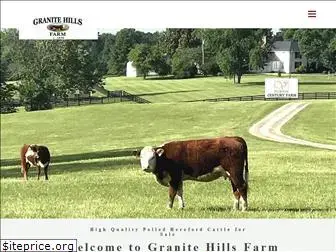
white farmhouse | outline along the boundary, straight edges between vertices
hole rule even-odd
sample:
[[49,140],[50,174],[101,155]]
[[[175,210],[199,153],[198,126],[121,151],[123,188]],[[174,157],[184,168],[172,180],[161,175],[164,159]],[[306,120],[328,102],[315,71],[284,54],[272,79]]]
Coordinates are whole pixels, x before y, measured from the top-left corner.
[[268,63],[264,66],[263,72],[275,72],[290,73],[294,73],[299,66],[302,65],[305,67],[307,66],[307,60],[305,56],[301,55],[298,43],[297,41],[289,40],[284,41],[277,41],[272,45],[272,49],[270,54]]
[[127,62],[126,69],[126,76],[129,77],[136,77],[140,76],[138,74],[135,66],[133,66],[133,62],[132,61],[128,61],[130,62]]
[[[139,71],[138,72],[135,66],[133,66],[133,62],[132,61],[128,61],[130,62],[127,62],[126,69],[126,77],[138,77],[142,75]],[[147,76],[154,76],[158,75],[157,73],[153,71],[149,71],[147,74]]]

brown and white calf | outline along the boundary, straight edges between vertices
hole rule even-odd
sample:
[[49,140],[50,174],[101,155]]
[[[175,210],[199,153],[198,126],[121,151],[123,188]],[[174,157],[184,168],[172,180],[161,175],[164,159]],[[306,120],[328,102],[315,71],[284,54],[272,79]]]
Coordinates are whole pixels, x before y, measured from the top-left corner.
[[45,179],[48,180],[48,169],[50,162],[50,154],[49,149],[45,146],[33,144],[30,145],[24,144],[22,148],[21,149],[21,171],[23,174],[25,180],[28,180],[28,169],[32,166],[34,166],[38,168],[38,179],[40,178],[41,168],[43,168],[44,169]]
[[158,183],[169,188],[169,198],[168,207],[172,209],[175,196],[177,194],[180,204],[180,208],[184,208],[185,205],[183,197],[183,180],[192,180],[202,182],[209,182],[217,179],[221,177],[228,178],[231,182],[234,198],[234,209],[239,209],[240,200],[242,200],[242,205],[241,207],[243,211],[247,209],[248,169],[248,154],[247,145],[244,139],[240,137],[222,137],[221,138],[179,141],[175,141],[166,143],[158,147],[146,146],[140,152],[140,162],[143,171],[155,174]]

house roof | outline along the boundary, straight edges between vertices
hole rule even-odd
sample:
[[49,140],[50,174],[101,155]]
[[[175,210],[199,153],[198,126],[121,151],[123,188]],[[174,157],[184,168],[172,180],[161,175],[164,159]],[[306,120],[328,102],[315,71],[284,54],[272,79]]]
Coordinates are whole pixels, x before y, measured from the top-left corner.
[[278,41],[274,42],[272,48],[273,46],[273,51],[287,51],[300,52],[299,46],[297,41],[293,40],[286,40],[284,41]]

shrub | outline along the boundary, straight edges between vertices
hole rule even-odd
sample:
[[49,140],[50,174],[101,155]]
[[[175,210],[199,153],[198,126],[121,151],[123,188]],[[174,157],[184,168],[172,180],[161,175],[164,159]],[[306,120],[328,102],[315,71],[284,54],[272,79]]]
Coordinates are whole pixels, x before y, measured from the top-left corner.
[[297,73],[305,73],[306,71],[305,67],[302,65],[301,65],[295,69]]
[[220,69],[218,65],[215,61],[209,61],[201,65],[200,69],[205,76],[212,75],[214,76],[218,74],[219,71],[220,73]]

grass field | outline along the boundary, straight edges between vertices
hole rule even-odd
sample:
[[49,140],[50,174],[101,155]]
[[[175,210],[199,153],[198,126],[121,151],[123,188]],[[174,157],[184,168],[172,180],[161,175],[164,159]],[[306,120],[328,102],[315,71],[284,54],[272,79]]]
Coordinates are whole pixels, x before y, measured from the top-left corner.
[[[150,104],[116,104],[66,108],[35,112],[1,115],[1,217],[6,218],[177,218],[322,218],[335,216],[335,164],[336,152],[262,140],[249,135],[248,128],[255,122],[286,102],[240,102],[202,103]],[[171,210],[166,210],[167,189],[157,184],[152,175],[141,172],[139,162],[136,158],[127,155],[138,146],[161,144],[167,140],[211,137],[224,135],[241,135],[247,140],[249,151],[250,183],[249,201],[250,211],[244,213],[232,211],[233,195],[228,181],[219,180],[209,183],[185,182],[186,209],[182,211],[175,208]],[[36,181],[36,172],[31,170],[29,183],[22,181],[19,166],[18,152],[23,143],[44,143],[50,148],[52,155],[52,163],[49,181]],[[319,102],[312,102],[317,105],[315,113],[325,113]],[[309,122],[313,132],[318,132],[320,126]],[[324,126],[328,137],[333,134],[331,127]],[[326,101],[324,105],[334,107],[335,101]]]
[[301,139],[323,143],[332,144],[336,144],[336,102],[315,101],[315,102],[311,104],[303,111],[298,114],[288,123],[282,128],[282,132],[288,135],[294,136]]
[[[264,95],[264,84],[265,78],[270,78],[275,76],[273,75],[251,75],[243,75],[241,84],[233,84],[233,80],[227,80],[223,77],[219,77],[197,78],[181,80],[169,79],[151,79],[145,80],[141,77],[136,78],[118,77],[110,77],[105,79],[105,88],[108,90],[124,90],[128,92],[139,96],[152,102],[172,102],[198,100],[202,99],[228,97],[251,95]],[[299,92],[313,92],[336,91],[336,77],[334,76],[329,79],[327,75],[323,75],[319,74],[315,75],[308,74],[304,75],[291,75],[299,79]],[[286,75],[281,76],[286,77]]]

